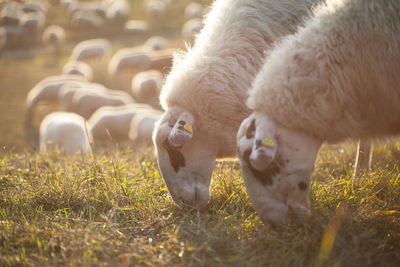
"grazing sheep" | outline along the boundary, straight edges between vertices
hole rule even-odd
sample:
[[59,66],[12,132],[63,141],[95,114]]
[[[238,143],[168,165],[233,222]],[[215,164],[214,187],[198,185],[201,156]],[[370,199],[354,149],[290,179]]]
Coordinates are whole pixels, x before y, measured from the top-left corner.
[[152,135],[156,122],[162,117],[162,112],[157,110],[150,110],[150,112],[146,111],[135,114],[132,119],[130,124],[129,131],[129,138],[134,145],[143,144],[147,145],[151,144],[152,140]]
[[176,52],[176,49],[165,49],[161,50],[153,51],[150,56],[150,64],[148,68],[148,69],[157,70],[165,74],[169,73],[171,69],[173,61],[173,53]]
[[60,149],[65,153],[69,155],[73,155],[78,153],[89,154],[91,150],[92,137],[90,132],[86,128],[86,123],[85,119],[78,115],[73,113],[61,112],[55,112],[46,116],[41,123],[40,128],[40,149],[41,153],[47,153],[51,150],[58,147]]
[[27,13],[32,13],[41,12],[44,14],[48,13],[47,12],[47,7],[45,2],[39,1],[29,0],[31,1],[25,1],[23,7],[23,11]]
[[4,26],[15,26],[20,24],[20,19],[23,14],[23,7],[20,3],[14,2],[10,2],[6,4],[5,5],[0,12],[0,24]]
[[148,50],[141,47],[136,47],[132,48],[125,48],[121,49],[114,54],[111,59],[108,65],[108,72],[111,76],[115,76],[123,71],[129,70],[135,72],[142,71],[148,69],[151,62],[151,59]]
[[168,41],[164,37],[158,36],[153,36],[146,40],[144,45],[151,48],[153,50],[161,50],[166,49],[168,45]]
[[92,39],[88,40],[82,41],[75,46],[72,51],[70,58],[71,61],[84,61],[88,59],[99,58],[103,58],[110,54],[111,53],[111,49],[112,47],[110,41],[106,39]]
[[93,10],[78,10],[74,12],[73,12],[71,16],[70,23],[71,27],[79,29],[81,28],[90,29],[100,29],[103,25],[103,19]]
[[117,106],[130,104],[135,102],[132,98],[127,92],[119,90],[84,90],[85,91],[79,90],[73,94],[72,105],[72,111],[82,116],[87,119],[99,108],[103,106]]
[[146,0],[148,1],[144,1],[144,6],[146,15],[148,19],[153,20],[159,22],[164,20],[166,15],[167,10],[167,6],[165,2],[160,0]]
[[106,10],[106,18],[112,21],[116,21],[125,19],[129,16],[130,6],[127,0],[115,0],[113,1],[108,1],[110,2]]
[[201,4],[196,2],[190,2],[185,8],[184,12],[184,16],[187,20],[194,19],[201,19],[203,16],[203,8]]
[[34,114],[34,110],[37,104],[43,101],[47,102],[54,103],[58,102],[58,95],[61,87],[67,83],[80,82],[84,81],[84,77],[77,75],[60,75],[58,76],[51,76],[46,78],[42,80],[33,87],[29,92],[26,99],[25,104],[25,119],[26,127],[29,128],[32,126],[32,119]]
[[148,22],[147,22],[143,20],[130,20],[126,22],[124,27],[124,31],[131,34],[143,34],[148,32],[149,28]]
[[62,47],[63,46],[65,42],[66,36],[65,30],[61,27],[57,25],[51,25],[46,28],[43,33],[42,38],[44,45],[52,47],[53,50],[55,54],[60,54]]
[[78,82],[70,82],[72,83],[67,83],[62,86],[59,91],[58,95],[58,99],[59,101],[67,111],[73,111],[73,97],[74,95],[78,90],[82,92],[85,91],[95,90],[96,91],[103,91],[108,90],[104,85],[96,83]]
[[101,107],[95,111],[88,121],[88,126],[93,135],[94,141],[96,145],[100,143],[106,143],[110,141],[118,142],[121,141],[125,141],[129,139],[129,131],[130,123],[134,115],[145,110],[151,110],[152,108],[145,104],[138,104],[134,103],[132,104],[117,106],[107,106]]
[[135,75],[132,80],[132,84],[131,88],[132,90],[132,94],[137,101],[142,103],[146,103],[153,106],[158,106],[159,100],[159,96],[162,84],[163,78],[162,73],[156,70],[150,70],[148,71],[140,72]]
[[28,33],[32,34],[36,33],[41,30],[42,30],[45,22],[45,17],[44,13],[40,12],[30,12],[32,13],[27,13],[23,14],[20,20],[20,25],[26,29]]
[[203,26],[201,20],[196,18],[195,19],[191,19],[185,22],[183,26],[182,25],[181,34],[183,39],[188,42],[193,43],[195,37],[201,30]]
[[62,70],[62,73],[65,74],[79,75],[85,78],[85,80],[89,82],[91,81],[93,77],[93,73],[92,69],[87,63],[80,61],[70,61],[65,64]]
[[377,138],[399,134],[400,100],[399,88],[400,54],[400,2],[396,0],[381,1],[365,0],[348,0],[344,1],[329,1],[317,9],[314,14],[297,33],[287,37],[271,52],[253,84],[247,104],[254,111],[242,124],[238,133],[238,151],[245,182],[250,198],[263,221],[279,227],[286,225],[289,209],[301,218],[310,213],[308,199],[310,180],[318,150],[323,142],[336,143],[348,138],[365,140],[371,138]]
[[245,103],[250,85],[263,63],[265,52],[271,48],[284,36],[294,32],[297,26],[307,15],[314,1],[291,1],[269,0],[260,1],[248,0],[217,0],[206,17],[203,30],[198,36],[194,47],[183,56],[176,55],[172,69],[162,89],[160,100],[166,112],[155,128],[154,139],[160,169],[164,180],[172,197],[178,204],[199,207],[205,206],[209,199],[209,187],[216,158],[231,157],[236,156],[236,134],[241,121],[251,113]]

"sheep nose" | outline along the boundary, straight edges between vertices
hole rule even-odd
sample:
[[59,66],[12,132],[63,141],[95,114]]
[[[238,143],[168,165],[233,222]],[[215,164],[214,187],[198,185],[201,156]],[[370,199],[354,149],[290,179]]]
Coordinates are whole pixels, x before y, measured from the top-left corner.
[[204,208],[208,202],[210,197],[208,188],[204,188],[204,186],[196,186],[191,190],[189,190],[185,192],[179,198],[179,204],[184,207],[186,207],[200,209]]

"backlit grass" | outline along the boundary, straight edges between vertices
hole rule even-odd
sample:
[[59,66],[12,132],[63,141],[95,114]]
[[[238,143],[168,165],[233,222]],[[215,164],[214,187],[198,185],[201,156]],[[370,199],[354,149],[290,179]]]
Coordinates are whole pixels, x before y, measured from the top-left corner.
[[320,152],[311,190],[312,216],[304,226],[289,225],[284,232],[278,233],[262,224],[248,199],[237,163],[231,162],[219,163],[213,174],[212,198],[206,209],[199,211],[180,208],[173,203],[161,179],[154,154],[150,148],[147,152],[136,152],[132,149],[116,149],[109,154],[98,150],[93,157],[66,157],[56,152],[47,156],[27,153],[7,153],[0,159],[0,265],[110,265],[129,266],[133,265],[200,266],[395,266],[400,263],[400,187],[398,161],[393,151],[398,151],[398,144],[375,148],[373,172],[354,183],[351,177],[351,167],[355,146],[347,144],[337,147],[326,147]]

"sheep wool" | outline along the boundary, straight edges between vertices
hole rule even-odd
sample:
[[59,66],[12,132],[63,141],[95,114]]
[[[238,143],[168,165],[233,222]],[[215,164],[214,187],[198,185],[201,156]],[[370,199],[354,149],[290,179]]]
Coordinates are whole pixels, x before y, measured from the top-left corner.
[[296,34],[287,37],[271,53],[264,66],[255,80],[248,101],[249,107],[255,111],[264,112],[277,123],[287,128],[302,131],[323,141],[338,142],[346,138],[372,138],[398,134],[400,130],[399,118],[400,88],[400,21],[400,2],[396,0],[381,1],[367,0],[345,0],[343,1],[329,1],[316,9],[315,13]]

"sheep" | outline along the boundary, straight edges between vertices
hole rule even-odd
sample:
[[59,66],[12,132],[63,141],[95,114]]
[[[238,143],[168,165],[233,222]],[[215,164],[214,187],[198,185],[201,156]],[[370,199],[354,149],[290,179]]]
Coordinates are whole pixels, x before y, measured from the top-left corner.
[[163,37],[159,36],[153,36],[146,40],[144,45],[151,48],[153,50],[161,50],[166,49],[168,45],[168,41]]
[[244,0],[216,0],[205,19],[204,28],[197,37],[194,47],[183,56],[175,55],[173,67],[164,84],[160,98],[162,106],[166,111],[156,126],[153,137],[157,153],[158,163],[165,183],[174,201],[180,205],[200,208],[205,206],[209,199],[209,187],[216,158],[232,157],[236,155],[236,134],[242,120],[251,113],[245,102],[251,82],[262,66],[265,52],[286,35],[294,32],[297,24],[301,23],[315,1],[293,1],[267,0],[262,1]]
[[44,101],[53,103],[58,102],[58,94],[62,86],[68,83],[84,81],[84,77],[77,75],[60,75],[56,76],[51,76],[46,78],[42,80],[33,87],[29,92],[26,99],[25,104],[25,125],[27,129],[31,128],[35,108],[38,103]]
[[146,15],[148,19],[157,21],[158,22],[162,21],[165,18],[167,10],[167,5],[164,1],[158,0],[149,0],[144,2],[144,6]]
[[151,111],[146,111],[135,114],[132,119],[130,123],[129,130],[129,138],[135,146],[141,144],[147,145],[151,144],[152,140],[152,135],[156,122],[162,117],[162,112],[157,110],[149,110]]
[[99,29],[103,26],[103,19],[93,10],[78,10],[74,12],[73,12],[71,16],[70,22],[70,26],[74,28]]
[[184,17],[188,20],[198,18],[196,19],[201,19],[203,16],[203,8],[201,4],[196,2],[190,2],[185,8],[184,13]]
[[69,111],[73,111],[73,97],[74,95],[78,90],[82,92],[85,91],[95,90],[96,91],[104,91],[109,89],[104,86],[104,85],[96,83],[78,82],[73,82],[69,83],[63,84],[59,91],[58,96],[58,100],[63,106],[65,110]]
[[400,18],[398,14],[400,3],[396,0],[381,1],[363,0],[346,0],[344,1],[330,1],[316,9],[314,14],[296,33],[285,38],[268,56],[264,65],[255,79],[247,103],[253,112],[241,125],[237,137],[239,159],[243,172],[244,181],[250,198],[263,222],[279,227],[286,226],[289,209],[302,221],[310,213],[308,197],[310,186],[310,180],[318,150],[323,142],[336,143],[349,138],[365,140],[384,137],[400,133],[398,120],[400,116],[398,87],[400,83],[400,60]]
[[94,112],[91,116],[88,121],[88,127],[92,133],[94,139],[95,145],[102,143],[106,143],[110,141],[114,141],[116,142],[129,140],[129,126],[133,116],[137,113],[146,110],[151,110],[152,108],[145,104],[140,104],[134,103],[132,104],[117,106],[107,106],[101,107]]
[[103,58],[112,52],[111,51],[112,47],[110,41],[106,39],[100,39],[91,39],[83,41],[82,41],[75,46],[72,51],[70,58],[71,61],[84,61],[88,59],[97,58]]
[[0,24],[6,26],[15,26],[20,24],[20,19],[23,13],[23,7],[20,3],[14,2],[8,2],[2,9],[0,13]]
[[186,41],[192,43],[194,40],[195,35],[196,35],[199,33],[203,26],[200,19],[195,18],[187,21],[183,24],[181,31],[182,38]]
[[72,74],[79,75],[85,78],[85,80],[89,82],[92,80],[93,76],[93,71],[91,67],[86,63],[81,61],[69,61],[71,62],[67,62],[63,67],[62,72],[64,74]]
[[125,0],[113,0],[115,1],[111,1],[106,10],[106,16],[109,20],[114,21],[116,21],[124,19],[128,17],[129,13],[130,7],[129,3]]
[[23,14],[20,20],[20,25],[26,29],[28,33],[35,33],[42,29],[44,25],[45,21],[45,17],[44,13],[40,12],[30,12],[32,13],[27,13]]
[[141,47],[136,47],[132,48],[125,48],[121,49],[114,54],[110,60],[108,66],[108,71],[109,75],[114,76],[120,73],[125,70],[138,71],[142,71],[148,69],[151,62],[151,59],[148,50]]
[[173,53],[176,52],[176,49],[164,49],[160,50],[154,51],[150,54],[150,63],[148,67],[148,69],[157,70],[165,74],[169,73],[171,69],[173,60]]
[[75,113],[59,112],[53,112],[45,117],[41,123],[40,128],[40,153],[47,153],[51,150],[58,147],[60,150],[69,155],[74,155],[78,153],[85,154],[89,154],[91,150],[92,137],[90,131],[87,130],[85,119]]
[[148,71],[140,72],[133,77],[132,82],[131,91],[132,89],[132,94],[136,101],[149,104],[153,106],[158,106],[159,101],[158,100],[163,80],[163,76],[161,72],[156,70],[150,70]]
[[124,30],[125,32],[133,34],[143,34],[148,32],[149,28],[148,22],[147,22],[143,20],[130,20],[125,23]]
[[42,35],[42,39],[45,46],[51,46],[55,54],[59,54],[65,42],[66,36],[65,30],[60,26],[56,25],[51,25],[46,28],[45,29]]
[[127,92],[119,90],[103,90],[99,91],[95,90],[86,91],[79,90],[73,94],[72,105],[72,111],[82,116],[87,119],[99,108],[103,106],[117,106],[130,104],[135,102],[132,98]]

